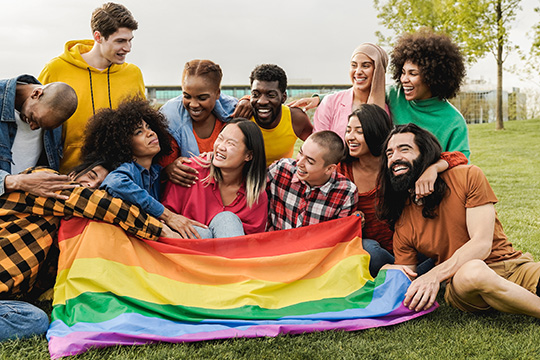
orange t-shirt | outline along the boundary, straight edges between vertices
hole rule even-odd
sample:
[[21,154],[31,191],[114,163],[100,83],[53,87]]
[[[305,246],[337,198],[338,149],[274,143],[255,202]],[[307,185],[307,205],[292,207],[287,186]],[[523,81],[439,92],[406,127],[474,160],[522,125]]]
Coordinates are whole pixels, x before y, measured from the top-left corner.
[[209,152],[213,151],[213,146],[215,141],[219,135],[225,124],[221,121],[217,119],[216,119],[213,131],[211,135],[207,138],[205,139],[200,138],[195,132],[196,131],[193,132],[198,145],[199,151],[199,153]]
[[170,135],[169,134],[169,139],[171,144],[172,152],[168,155],[163,156],[159,161],[158,164],[164,168],[173,162],[179,157],[181,156],[181,152],[179,147],[175,139]]
[[[434,219],[429,219],[422,216],[422,206],[411,203],[406,205],[400,218],[396,223],[393,241],[395,263],[402,265],[417,265],[416,253],[421,253],[435,260],[436,264],[442,263],[448,259],[462,246],[470,240],[466,220],[466,209],[480,206],[490,203],[496,203],[497,199],[484,174],[479,168],[473,165],[461,165],[439,174],[448,186],[447,192],[436,211],[437,215]],[[487,264],[519,257],[522,253],[514,249],[504,233],[500,222],[496,215],[494,230],[492,250],[490,255],[484,260]]]

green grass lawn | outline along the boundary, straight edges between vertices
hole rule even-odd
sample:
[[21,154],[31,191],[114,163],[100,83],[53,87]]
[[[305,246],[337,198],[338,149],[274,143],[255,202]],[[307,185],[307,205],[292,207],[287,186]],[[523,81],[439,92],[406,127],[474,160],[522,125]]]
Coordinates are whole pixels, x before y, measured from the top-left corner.
[[[75,359],[297,359],[527,359],[540,358],[540,321],[529,317],[493,312],[481,315],[466,314],[448,307],[439,295],[440,308],[428,315],[396,326],[353,332],[327,332],[269,338],[223,340],[184,344],[163,344],[128,347],[116,347],[91,351]],[[538,174],[540,167],[537,156],[540,152],[540,119],[507,123],[505,131],[494,131],[494,124],[471,125],[469,129],[472,154],[471,162],[483,168],[500,201],[496,208],[507,235],[518,249],[531,252],[536,259],[540,259],[540,182]],[[0,343],[0,359],[48,359],[47,343],[44,336],[33,339]]]

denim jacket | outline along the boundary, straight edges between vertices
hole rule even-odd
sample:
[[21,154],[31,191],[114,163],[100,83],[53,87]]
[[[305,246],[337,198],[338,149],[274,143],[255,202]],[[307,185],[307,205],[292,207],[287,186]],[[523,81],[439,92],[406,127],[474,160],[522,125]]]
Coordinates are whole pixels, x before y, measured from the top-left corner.
[[[164,114],[167,119],[170,133],[176,141],[181,151],[181,155],[185,157],[198,156],[200,153],[193,131],[192,120],[187,110],[182,103],[183,96],[181,95],[170,100],[161,107],[159,111]],[[230,121],[238,100],[232,96],[221,94],[215,105],[213,112],[220,121],[225,122]]]
[[[16,86],[18,81],[30,84],[40,84],[36,78],[30,75],[21,75],[15,78],[0,80],[0,195],[5,192],[4,181],[6,176],[11,174],[12,154],[11,150],[17,130],[17,126],[15,118],[15,106]],[[44,145],[49,167],[58,171],[60,159],[62,156],[62,142],[61,140],[62,132],[61,126],[53,130],[44,131]]]
[[146,212],[154,217],[158,217],[162,215],[165,207],[159,202],[160,188],[160,176],[161,166],[155,164],[148,170],[135,162],[121,164],[118,168],[109,173],[101,185],[100,189],[105,189],[109,194],[139,206]]

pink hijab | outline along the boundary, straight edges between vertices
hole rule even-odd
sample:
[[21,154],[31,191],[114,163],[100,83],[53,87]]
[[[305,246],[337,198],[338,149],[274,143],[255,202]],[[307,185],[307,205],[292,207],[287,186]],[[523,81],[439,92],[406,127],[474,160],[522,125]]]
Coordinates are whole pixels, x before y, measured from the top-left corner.
[[367,103],[375,104],[385,110],[385,74],[388,61],[388,55],[380,46],[370,43],[364,43],[356,48],[353,52],[351,59],[359,53],[363,53],[364,54],[374,61],[374,65],[375,65],[370,92]]

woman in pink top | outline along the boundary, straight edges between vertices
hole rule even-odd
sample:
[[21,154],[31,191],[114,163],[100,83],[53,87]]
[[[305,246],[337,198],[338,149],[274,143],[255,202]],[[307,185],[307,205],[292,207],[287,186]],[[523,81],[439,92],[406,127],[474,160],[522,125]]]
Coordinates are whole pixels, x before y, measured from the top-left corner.
[[388,61],[388,57],[385,51],[377,45],[370,43],[364,43],[355,49],[351,57],[349,75],[353,86],[349,89],[325,96],[323,100],[316,110],[314,117],[314,131],[329,130],[333,131],[343,138],[346,130],[349,116],[353,111],[359,108],[361,104],[373,104],[377,105],[383,109],[386,109],[385,100],[385,74]]
[[244,119],[232,121],[225,126],[215,141],[209,164],[203,157],[194,158],[193,167],[199,172],[200,180],[190,187],[185,187],[169,182],[163,195],[162,203],[172,211],[188,218],[207,225],[207,229],[191,225],[187,222],[183,232],[202,238],[216,238],[231,237],[260,232],[265,230],[267,218],[267,208],[268,202],[265,190],[266,182],[266,164],[263,138],[260,130],[256,124]]

